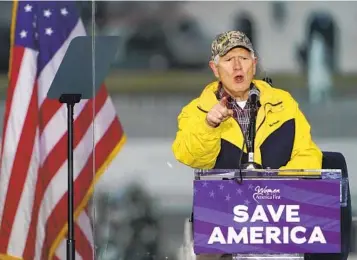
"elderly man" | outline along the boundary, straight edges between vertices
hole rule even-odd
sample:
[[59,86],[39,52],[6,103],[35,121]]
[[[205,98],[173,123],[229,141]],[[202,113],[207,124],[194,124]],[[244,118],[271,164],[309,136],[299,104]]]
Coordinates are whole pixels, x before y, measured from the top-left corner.
[[[239,31],[229,31],[218,35],[212,44],[211,51],[212,55],[209,64],[217,80],[207,85],[199,97],[195,99],[183,108],[178,118],[178,131],[172,147],[174,155],[178,161],[193,168],[208,169],[236,169],[248,160],[247,148],[244,136],[250,124],[250,113],[252,104],[248,101],[250,91],[259,91],[259,106],[256,119],[256,133],[254,141],[254,162],[263,168],[282,169],[318,169],[322,167],[322,153],[312,139],[310,132],[310,125],[299,108],[297,103],[290,94],[285,91],[273,87],[264,81],[255,79],[257,60],[252,44],[246,35]],[[199,258],[203,259],[217,259],[215,258]]]
[[212,44],[212,56],[209,64],[217,80],[207,85],[200,96],[183,108],[178,118],[178,131],[172,147],[175,156],[178,161],[193,168],[210,169],[233,169],[239,167],[239,159],[243,149],[243,161],[247,161],[246,147],[243,148],[244,137],[249,125],[250,104],[247,100],[251,88],[260,92],[259,108],[256,120],[256,134],[254,142],[254,162],[265,168],[282,169],[317,169],[322,167],[322,153],[313,141],[310,132],[310,125],[299,108],[297,103],[290,94],[285,91],[273,87],[264,81],[254,79],[257,61],[252,44],[244,33],[237,31],[230,31],[218,35]]

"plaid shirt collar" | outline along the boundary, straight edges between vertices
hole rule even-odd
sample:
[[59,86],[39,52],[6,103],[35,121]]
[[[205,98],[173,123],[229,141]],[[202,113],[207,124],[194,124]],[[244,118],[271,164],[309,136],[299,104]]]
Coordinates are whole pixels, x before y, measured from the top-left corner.
[[[242,108],[237,104],[236,100],[229,95],[224,89],[221,83],[220,82],[216,93],[217,100],[218,99],[219,100],[224,97],[228,97],[228,102],[227,106],[228,108],[233,110],[233,117],[239,125],[244,135],[246,134],[249,126],[250,119],[251,107],[249,102],[247,102],[244,108]],[[247,143],[247,144],[250,148],[251,143]],[[255,86],[252,87],[256,88]]]
[[[218,100],[220,100],[224,97],[228,97],[227,102],[228,100],[228,108],[231,109],[235,107],[236,105],[236,100],[229,95],[225,90],[223,87],[221,82],[219,82],[219,84],[218,88],[216,92],[216,96]],[[244,109],[248,109],[250,106],[249,102],[247,102],[244,108]],[[259,91],[259,89],[254,85],[253,84],[253,88]]]

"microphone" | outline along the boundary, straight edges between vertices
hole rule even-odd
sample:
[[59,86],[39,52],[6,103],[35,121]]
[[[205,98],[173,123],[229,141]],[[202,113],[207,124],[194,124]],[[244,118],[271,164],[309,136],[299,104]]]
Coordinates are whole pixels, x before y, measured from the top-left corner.
[[248,102],[252,105],[251,108],[254,107],[255,107],[257,110],[259,101],[260,95],[260,93],[258,89],[252,84],[251,85],[250,90],[248,96],[249,94],[248,98]]

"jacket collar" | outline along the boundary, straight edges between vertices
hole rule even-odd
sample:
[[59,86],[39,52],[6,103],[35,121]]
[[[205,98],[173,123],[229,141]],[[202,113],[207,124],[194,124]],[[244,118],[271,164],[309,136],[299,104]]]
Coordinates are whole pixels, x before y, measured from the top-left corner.
[[[219,81],[215,81],[209,84],[208,84],[202,92],[198,100],[198,107],[202,110],[208,112],[218,101],[216,96],[216,92],[218,89],[219,85]],[[282,102],[281,98],[275,95],[273,89],[269,84],[264,81],[260,80],[253,80],[253,84],[259,89],[260,93],[260,102],[262,106],[265,106],[265,104],[270,104],[275,105],[281,102]]]

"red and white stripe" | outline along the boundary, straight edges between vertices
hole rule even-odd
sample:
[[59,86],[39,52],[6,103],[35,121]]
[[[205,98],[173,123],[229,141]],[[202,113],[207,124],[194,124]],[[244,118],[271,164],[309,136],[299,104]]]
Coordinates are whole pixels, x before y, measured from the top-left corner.
[[[35,78],[37,53],[33,50],[15,47],[12,50],[12,62],[4,125],[0,181],[0,254],[5,254],[19,258],[39,260],[44,259],[66,259],[66,245],[65,228],[67,217],[67,111],[65,106],[56,101],[46,99],[46,95],[71,39],[86,33],[80,20],[69,38],[43,70],[39,77]],[[110,155],[125,139],[121,126],[110,98],[103,85],[94,100],[85,100],[76,105],[74,111],[74,178],[75,206],[77,216],[75,229],[76,249],[77,259],[94,259],[92,229],[87,211],[83,210],[96,174],[105,163]]]

